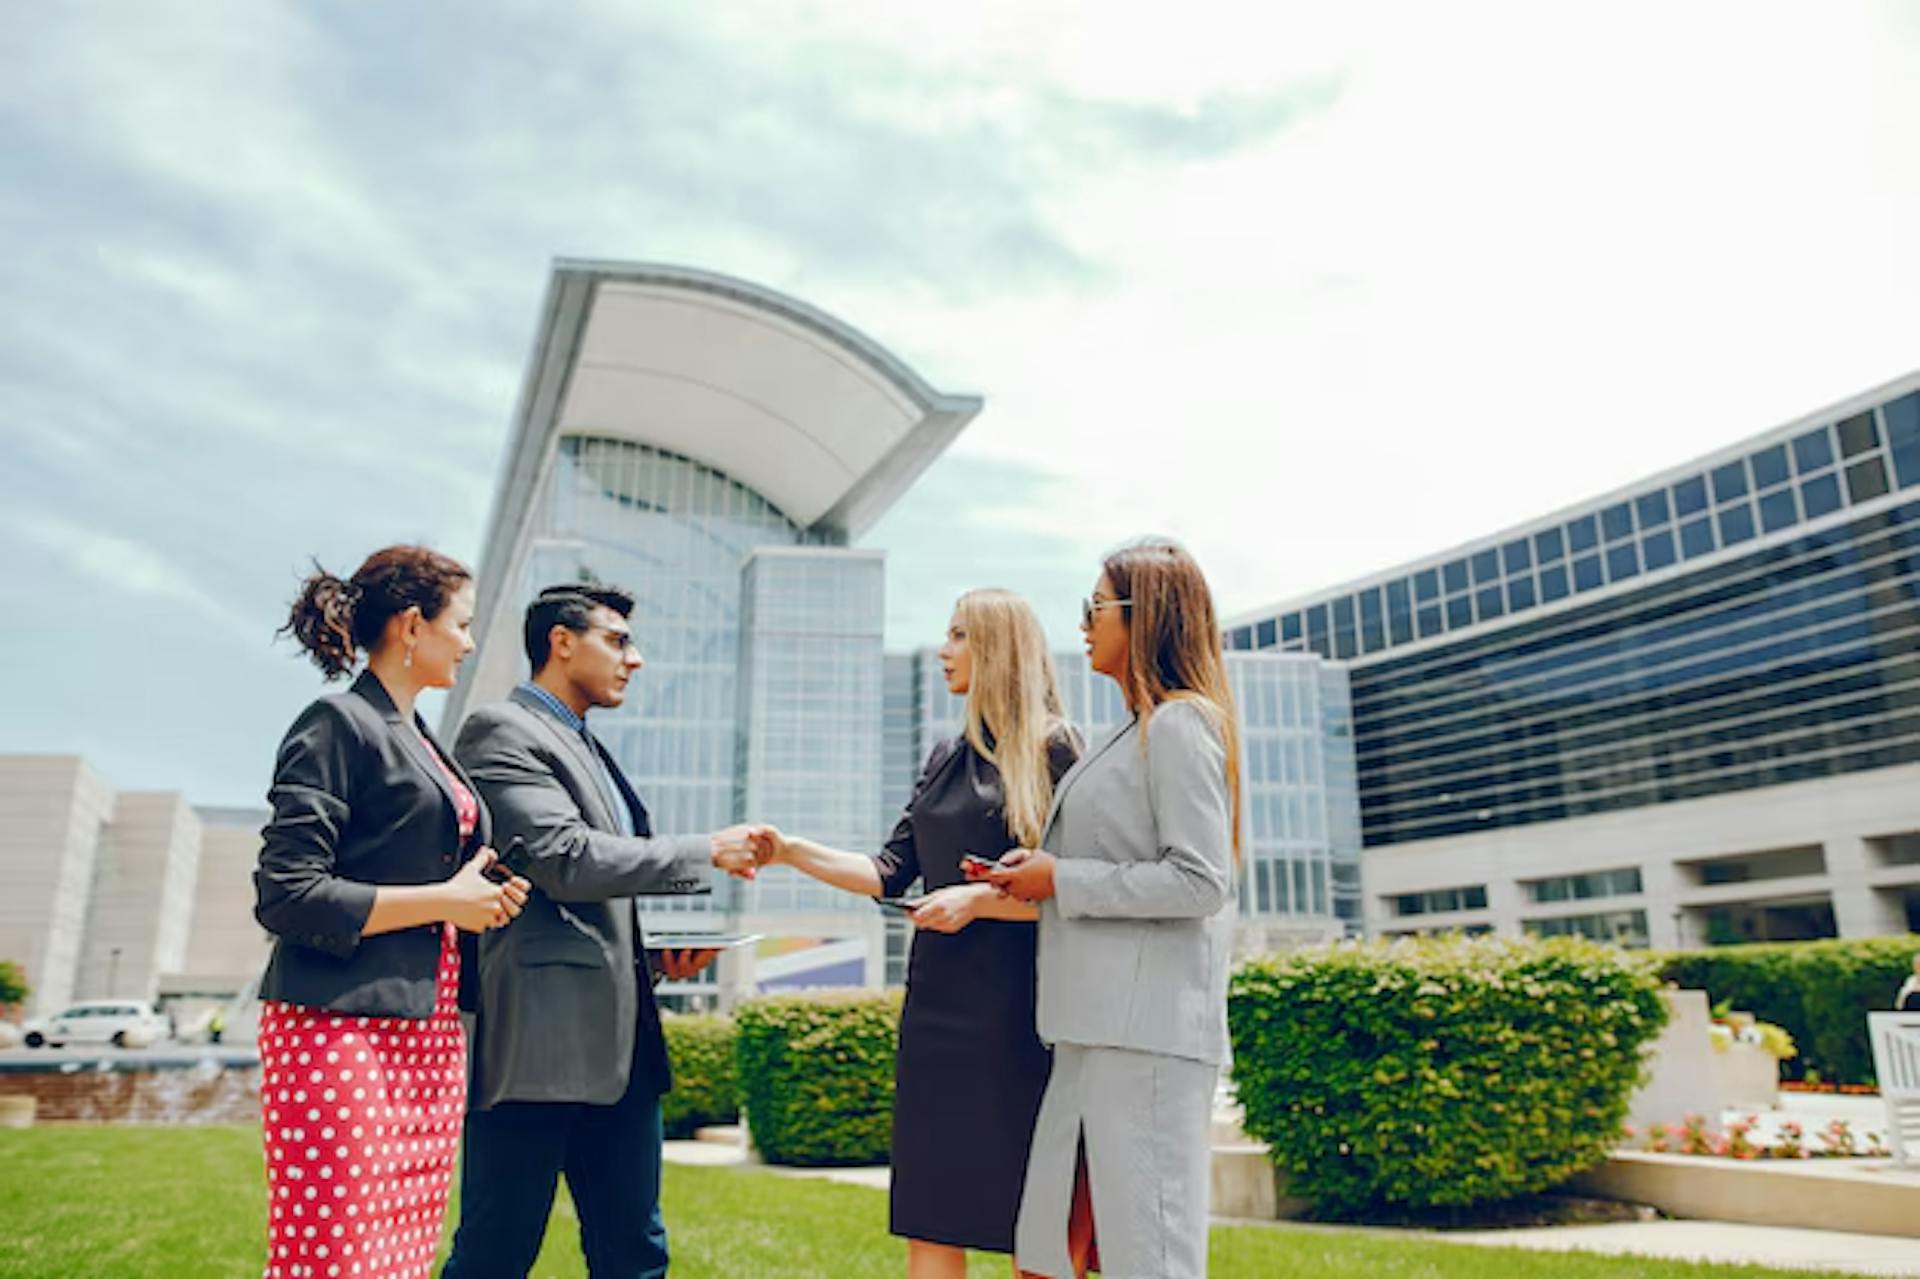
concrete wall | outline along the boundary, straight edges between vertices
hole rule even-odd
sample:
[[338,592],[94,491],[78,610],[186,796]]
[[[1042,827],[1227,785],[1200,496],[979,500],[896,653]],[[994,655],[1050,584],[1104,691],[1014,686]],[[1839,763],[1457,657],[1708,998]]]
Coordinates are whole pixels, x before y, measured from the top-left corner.
[[31,989],[23,1014],[29,1017],[55,1013],[75,997],[76,980],[102,832],[114,802],[111,792],[78,756],[0,755],[0,866],[5,870],[7,891],[0,894],[0,956],[21,964]]
[[[1361,861],[1368,933],[1488,926],[1501,935],[1519,934],[1525,921],[1624,910],[1645,910],[1651,946],[1684,949],[1706,944],[1703,917],[1715,907],[1807,898],[1830,899],[1840,937],[1903,933],[1907,924],[1899,893],[1920,888],[1920,865],[1887,864],[1874,840],[1920,830],[1920,764],[1902,766],[1498,831],[1368,849]],[[1702,884],[1692,863],[1809,845],[1824,849],[1824,873],[1729,884]],[[1641,868],[1643,892],[1629,896],[1536,904],[1525,890],[1526,881],[1630,867]],[[1397,895],[1485,884],[1486,909],[1396,917],[1392,901]]]
[[270,938],[253,917],[254,893],[252,875],[257,863],[266,812],[203,810],[199,876],[192,906],[192,925],[183,970],[193,976],[251,979],[263,971],[272,946]]
[[185,961],[194,887],[200,855],[201,824],[183,797],[173,793],[130,793],[119,796],[102,838],[95,871],[78,984],[79,998],[152,998],[160,972],[174,970]]

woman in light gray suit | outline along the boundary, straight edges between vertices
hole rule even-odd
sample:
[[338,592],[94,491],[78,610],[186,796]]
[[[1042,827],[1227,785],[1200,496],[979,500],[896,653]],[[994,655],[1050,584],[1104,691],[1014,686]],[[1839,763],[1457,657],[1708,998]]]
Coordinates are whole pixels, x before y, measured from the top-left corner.
[[1040,902],[1037,1023],[1041,1038],[1055,1047],[1054,1067],[1036,1124],[1016,1234],[1016,1264],[1024,1272],[1064,1279],[1092,1268],[1121,1279],[1175,1279],[1206,1274],[1211,1106],[1219,1069],[1227,1058],[1226,985],[1233,933],[1239,802],[1238,732],[1211,595],[1196,562],[1176,543],[1156,539],[1126,546],[1108,557],[1082,619],[1091,667],[1119,683],[1132,718],[1085,754],[1056,790],[1042,850],[1013,850],[985,877],[1019,899]]

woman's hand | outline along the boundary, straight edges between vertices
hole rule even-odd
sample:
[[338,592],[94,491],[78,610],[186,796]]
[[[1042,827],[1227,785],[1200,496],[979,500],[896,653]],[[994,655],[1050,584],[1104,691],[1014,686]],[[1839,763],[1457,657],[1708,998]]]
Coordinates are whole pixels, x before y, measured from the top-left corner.
[[478,933],[504,926],[520,914],[531,887],[523,877],[511,876],[500,882],[488,878],[485,872],[499,860],[494,849],[484,847],[444,884],[442,891],[445,904],[444,918],[463,931]]
[[789,861],[787,840],[775,826],[755,823],[750,829],[749,835],[758,867]]
[[979,878],[1017,900],[1036,903],[1054,897],[1054,869],[1056,862],[1054,855],[1044,850],[1020,848],[1012,850],[1001,857],[996,868],[979,873]]
[[949,934],[958,932],[978,917],[978,907],[985,897],[997,891],[987,884],[959,884],[937,890],[919,899],[910,915],[911,921],[916,929]]

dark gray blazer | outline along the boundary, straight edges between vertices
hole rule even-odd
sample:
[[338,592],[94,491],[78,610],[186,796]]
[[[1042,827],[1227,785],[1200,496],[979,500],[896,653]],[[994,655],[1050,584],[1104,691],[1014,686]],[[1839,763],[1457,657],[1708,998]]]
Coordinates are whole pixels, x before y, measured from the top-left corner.
[[[645,807],[610,757],[601,755],[620,795],[610,793],[583,737],[537,698],[517,688],[508,701],[477,709],[462,725],[455,748],[496,818],[498,846],[505,852],[518,836],[527,854],[514,867],[534,885],[527,904],[513,926],[485,934],[479,946],[479,1011],[475,1028],[470,1105],[478,1110],[508,1101],[614,1103],[625,1094],[634,1069],[645,1074],[633,1083],[662,1093],[670,1087],[670,1072],[633,899],[635,895],[711,891],[711,851],[707,835],[653,837]],[[626,803],[637,835],[621,836],[613,804]]]
[[297,718],[280,747],[269,797],[272,810],[255,874],[257,920],[277,939],[260,990],[260,998],[350,1014],[426,1018],[433,1012],[442,928],[434,924],[364,937],[360,935],[380,885],[417,885],[447,880],[489,837],[489,821],[484,802],[474,834],[462,842],[451,787],[421,741],[424,736],[452,769],[459,767],[416,714],[412,732],[378,678],[364,671],[347,691],[317,699]]

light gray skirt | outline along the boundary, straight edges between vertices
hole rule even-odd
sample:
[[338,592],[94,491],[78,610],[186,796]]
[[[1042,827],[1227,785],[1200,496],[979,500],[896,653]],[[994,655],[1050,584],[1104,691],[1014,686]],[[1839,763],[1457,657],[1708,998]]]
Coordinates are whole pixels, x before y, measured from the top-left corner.
[[1059,1043],[1035,1127],[1016,1232],[1016,1258],[1019,1268],[1056,1279],[1071,1279],[1067,1232],[1078,1145],[1084,1139],[1101,1274],[1109,1279],[1187,1279],[1206,1275],[1210,1179],[1210,1124],[1218,1067],[1212,1064],[1152,1053]]

